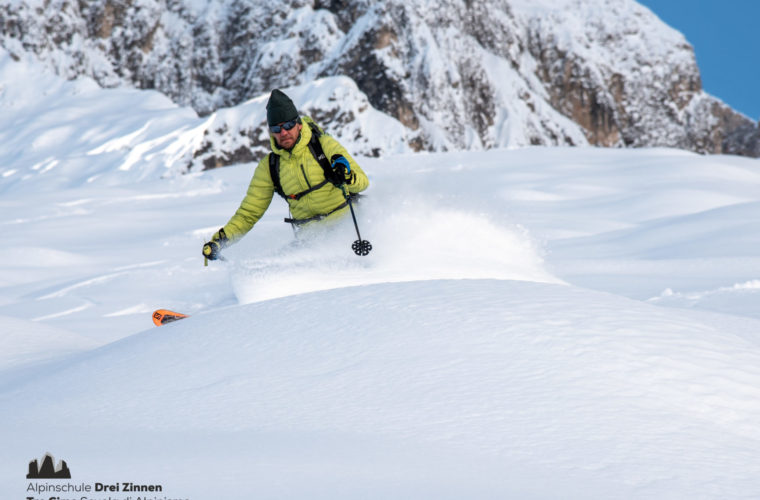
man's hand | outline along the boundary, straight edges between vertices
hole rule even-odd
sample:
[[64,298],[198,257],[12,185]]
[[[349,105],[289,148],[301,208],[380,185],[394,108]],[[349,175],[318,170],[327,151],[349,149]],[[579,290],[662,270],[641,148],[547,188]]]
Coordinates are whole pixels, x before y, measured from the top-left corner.
[[329,181],[337,187],[347,183],[351,184],[353,180],[353,175],[348,161],[343,155],[334,155],[331,159],[332,175]]
[[221,255],[221,247],[218,242],[212,241],[208,241],[210,242],[205,243],[202,250],[204,257],[210,260],[217,260]]
[[213,235],[211,240],[203,245],[202,253],[204,257],[210,260],[218,260],[221,256],[221,250],[229,245],[229,240],[226,235],[223,228],[222,228]]

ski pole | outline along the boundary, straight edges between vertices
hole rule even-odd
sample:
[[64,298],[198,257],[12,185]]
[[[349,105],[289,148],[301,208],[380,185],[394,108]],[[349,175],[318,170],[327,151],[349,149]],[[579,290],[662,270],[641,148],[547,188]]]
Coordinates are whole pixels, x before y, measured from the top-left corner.
[[367,256],[372,249],[372,246],[370,242],[366,240],[362,240],[359,230],[351,199],[345,188],[345,184],[341,184],[341,189],[346,200],[349,206],[356,231],[358,239],[352,243],[352,249],[357,256]]

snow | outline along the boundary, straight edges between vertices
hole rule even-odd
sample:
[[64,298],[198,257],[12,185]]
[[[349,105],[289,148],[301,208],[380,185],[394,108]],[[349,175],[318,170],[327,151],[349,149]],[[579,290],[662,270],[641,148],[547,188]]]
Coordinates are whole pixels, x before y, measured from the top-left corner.
[[[0,222],[5,240],[0,252],[0,423],[0,498],[23,498],[31,481],[23,479],[29,461],[49,453],[68,462],[74,483],[129,481],[163,485],[166,498],[756,498],[760,490],[760,236],[760,161],[740,157],[704,156],[668,149],[531,148],[357,158],[371,177],[371,189],[356,207],[361,235],[375,246],[369,257],[354,257],[349,245],[357,237],[351,219],[293,236],[284,204],[277,199],[250,235],[224,252],[229,260],[202,266],[201,244],[232,215],[249,184],[253,163],[181,176],[187,154],[209,121],[151,92],[124,89],[100,90],[87,80],[61,81],[28,60],[15,61],[0,59],[2,124],[0,128]],[[293,88],[296,101],[339,95],[345,84]],[[192,314],[190,318],[157,329],[149,314],[161,306]],[[256,120],[262,104],[254,101],[224,111],[231,121]],[[393,123],[365,114],[379,137]]]

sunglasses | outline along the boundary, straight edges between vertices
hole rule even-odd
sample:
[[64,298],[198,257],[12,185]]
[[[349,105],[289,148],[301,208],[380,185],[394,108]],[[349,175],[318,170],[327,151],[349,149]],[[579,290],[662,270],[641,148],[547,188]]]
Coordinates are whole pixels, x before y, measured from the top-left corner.
[[269,129],[271,133],[276,134],[280,133],[283,129],[287,131],[291,130],[299,122],[299,119],[291,120],[278,125],[270,126],[269,125]]

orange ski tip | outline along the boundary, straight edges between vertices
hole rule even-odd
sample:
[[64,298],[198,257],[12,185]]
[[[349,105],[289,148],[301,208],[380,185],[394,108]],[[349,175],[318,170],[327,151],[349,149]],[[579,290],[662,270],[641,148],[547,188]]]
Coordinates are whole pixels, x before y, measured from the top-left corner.
[[161,326],[170,322],[178,320],[184,318],[188,317],[189,315],[184,314],[165,309],[161,309],[154,311],[152,316],[154,324],[157,326]]

